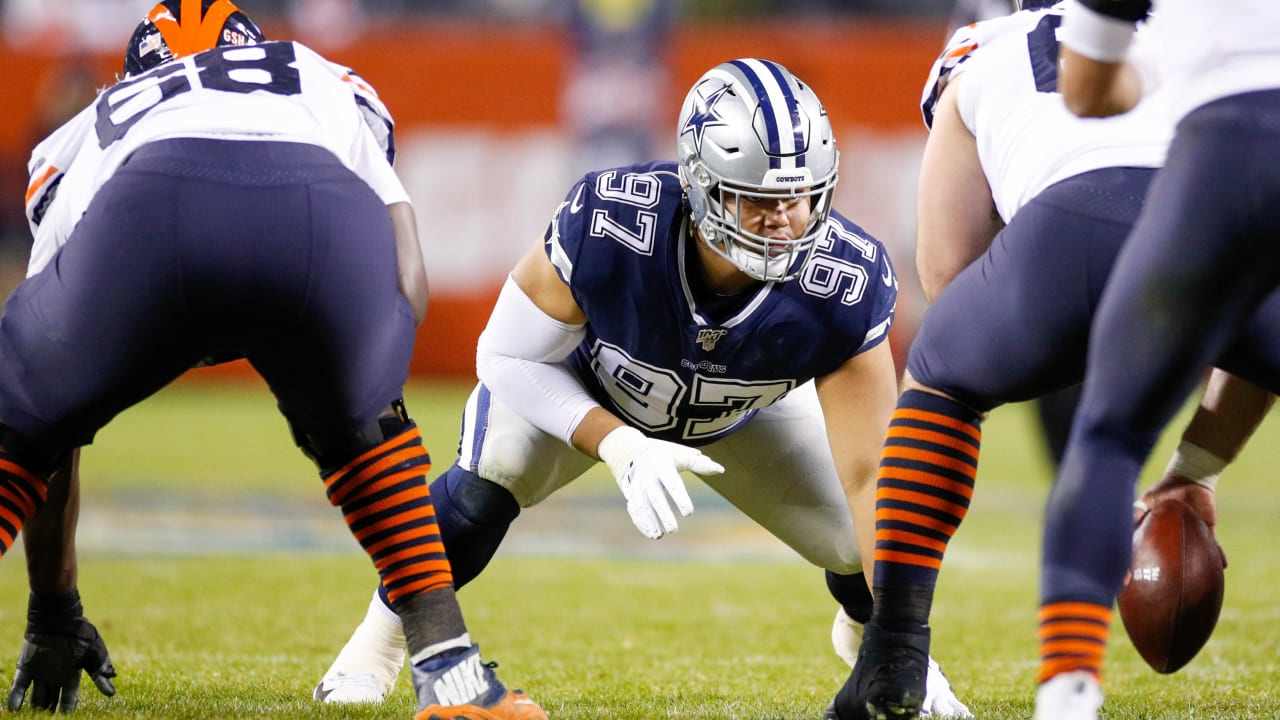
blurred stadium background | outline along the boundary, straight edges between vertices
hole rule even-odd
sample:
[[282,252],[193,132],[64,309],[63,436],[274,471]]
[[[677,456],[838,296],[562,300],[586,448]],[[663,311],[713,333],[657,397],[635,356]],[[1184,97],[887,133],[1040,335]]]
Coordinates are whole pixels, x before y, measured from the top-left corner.
[[[431,281],[432,305],[418,339],[408,400],[441,469],[452,462],[459,410],[473,379],[474,344],[507,270],[537,236],[576,176],[588,169],[671,155],[677,104],[693,78],[723,59],[754,54],[782,62],[817,89],[837,129],[843,164],[836,204],[890,247],[903,287],[893,343],[900,357],[924,308],[913,273],[914,191],[924,132],[918,109],[919,90],[955,9],[948,0],[236,0],[273,38],[299,39],[371,80],[397,118],[398,170],[416,204]],[[375,576],[323,496],[311,465],[296,451],[265,387],[243,367],[233,364],[200,370],[120,418],[85,453],[81,544],[87,607],[113,647],[127,696],[112,706],[90,697],[89,716],[187,717],[182,707],[167,705],[176,677],[194,678],[181,692],[208,701],[189,716],[303,716],[310,687],[361,614]],[[597,472],[518,521],[493,570],[461,595],[473,628],[504,659],[505,675],[536,690],[555,717],[814,717],[844,676],[825,639],[831,610],[818,574],[700,485],[693,486],[698,512],[662,544],[644,541],[627,523],[608,473]],[[1029,716],[1039,515],[1051,473],[1029,407],[996,412],[989,424],[974,511],[951,549],[938,605],[939,647],[961,694],[983,718]],[[1273,535],[1280,509],[1266,456],[1280,434],[1269,422],[1224,483],[1223,542],[1232,560],[1223,625],[1201,658],[1174,680],[1151,676],[1118,632],[1119,717],[1237,717],[1274,717],[1280,650],[1273,629],[1280,592],[1267,578],[1276,565],[1256,539]],[[123,45],[152,0],[0,0],[0,298],[22,279],[30,239],[22,208],[26,160],[32,145],[85,104],[119,72]],[[25,595],[20,560],[0,564],[0,669],[20,637]],[[403,684],[395,705],[359,716],[402,716],[411,704]],[[1186,675],[1208,699],[1181,693]],[[621,614],[628,627],[601,634]],[[209,670],[210,653],[232,670]],[[555,632],[519,632],[546,625]]]

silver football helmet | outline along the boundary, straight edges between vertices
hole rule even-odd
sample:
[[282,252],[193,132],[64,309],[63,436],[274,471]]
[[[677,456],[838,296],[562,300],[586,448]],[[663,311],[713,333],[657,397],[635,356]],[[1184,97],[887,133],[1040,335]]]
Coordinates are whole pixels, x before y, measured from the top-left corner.
[[[766,281],[787,281],[801,272],[830,215],[832,195],[838,180],[838,152],[828,114],[814,92],[784,67],[772,61],[748,58],[722,63],[700,77],[684,100],[677,129],[677,160],[695,224],[707,245],[749,276]],[[810,220],[799,237],[787,240],[772,239],[743,229],[739,222],[742,198],[782,199],[807,198],[811,206]]]

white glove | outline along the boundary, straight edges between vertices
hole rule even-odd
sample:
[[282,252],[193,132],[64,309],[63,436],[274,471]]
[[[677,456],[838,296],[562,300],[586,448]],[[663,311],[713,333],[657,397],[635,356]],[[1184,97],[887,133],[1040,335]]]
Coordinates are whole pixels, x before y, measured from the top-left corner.
[[610,432],[599,443],[597,454],[609,467],[627,502],[627,509],[635,526],[648,538],[657,539],[677,530],[677,521],[668,502],[668,496],[683,517],[693,513],[693,504],[678,472],[687,470],[702,476],[722,474],[725,469],[697,449],[648,437],[635,428],[623,426]]

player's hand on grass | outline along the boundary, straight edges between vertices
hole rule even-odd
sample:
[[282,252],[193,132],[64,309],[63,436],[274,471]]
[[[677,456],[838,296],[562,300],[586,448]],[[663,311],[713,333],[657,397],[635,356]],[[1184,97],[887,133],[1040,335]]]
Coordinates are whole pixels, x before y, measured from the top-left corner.
[[[1206,525],[1212,534],[1215,530],[1216,520],[1216,501],[1214,489],[1175,474],[1169,474],[1147,490],[1135,504],[1134,522],[1136,526],[1157,502],[1169,499],[1178,500],[1189,506]],[[1219,548],[1223,561],[1223,567],[1227,566],[1226,556],[1219,543]]]
[[84,616],[78,593],[72,593],[53,595],[31,595],[28,613],[28,625],[7,703],[9,711],[19,711],[27,699],[35,709],[68,713],[78,706],[81,671],[86,672],[99,691],[108,697],[116,693],[112,680],[116,675],[106,645],[95,626]]
[[724,468],[697,449],[648,437],[634,428],[623,426],[612,431],[599,442],[598,455],[609,467],[627,502],[627,509],[635,526],[648,538],[657,539],[677,529],[677,521],[669,503],[673,503],[682,517],[693,513],[693,505],[679,472],[687,470],[702,476],[722,474]]

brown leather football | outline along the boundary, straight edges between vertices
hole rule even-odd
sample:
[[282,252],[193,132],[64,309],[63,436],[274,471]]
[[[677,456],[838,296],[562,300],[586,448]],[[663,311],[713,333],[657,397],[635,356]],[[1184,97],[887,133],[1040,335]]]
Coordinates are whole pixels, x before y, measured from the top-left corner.
[[1186,665],[1208,641],[1219,617],[1224,593],[1224,571],[1221,551],[1211,531],[1188,505],[1178,500],[1165,500],[1156,504],[1137,526],[1133,536],[1133,559],[1118,604],[1125,628],[1136,649],[1151,667],[1161,673],[1172,673]]

